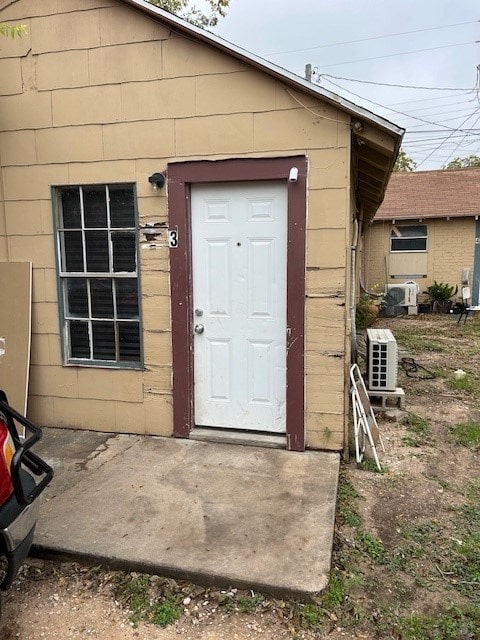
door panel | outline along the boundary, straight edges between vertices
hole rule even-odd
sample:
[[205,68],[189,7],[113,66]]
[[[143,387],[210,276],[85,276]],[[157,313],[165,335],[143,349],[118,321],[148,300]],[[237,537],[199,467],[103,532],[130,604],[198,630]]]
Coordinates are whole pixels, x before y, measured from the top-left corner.
[[195,334],[194,349],[195,423],[204,426],[285,432],[286,371],[287,188],[285,182],[195,184],[191,190],[193,298]]

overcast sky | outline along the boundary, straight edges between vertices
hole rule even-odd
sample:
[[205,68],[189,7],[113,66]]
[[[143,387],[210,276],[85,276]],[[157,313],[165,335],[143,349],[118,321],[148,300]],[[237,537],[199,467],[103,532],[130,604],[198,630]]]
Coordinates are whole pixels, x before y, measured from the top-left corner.
[[[218,35],[303,77],[306,63],[311,63],[316,72],[313,79],[329,90],[335,92],[407,129],[404,146],[421,170],[439,168],[453,157],[480,153],[480,102],[477,77],[477,67],[480,61],[480,29],[480,0],[404,0],[400,2],[373,0],[232,0],[226,17],[220,21],[215,31]],[[326,77],[321,74],[372,82],[435,87],[458,88],[457,92],[396,88],[357,83]],[[395,113],[386,106],[406,114]]]

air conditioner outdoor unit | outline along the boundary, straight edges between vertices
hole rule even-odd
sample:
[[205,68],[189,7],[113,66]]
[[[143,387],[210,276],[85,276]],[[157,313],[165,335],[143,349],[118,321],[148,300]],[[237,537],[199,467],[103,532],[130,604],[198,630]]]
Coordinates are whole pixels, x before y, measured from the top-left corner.
[[397,386],[398,349],[396,340],[390,330],[386,329],[367,329],[367,367],[368,389],[372,391],[395,391]]
[[406,284],[386,284],[385,301],[389,306],[413,306],[417,305],[417,299],[418,285],[415,283],[410,283]]

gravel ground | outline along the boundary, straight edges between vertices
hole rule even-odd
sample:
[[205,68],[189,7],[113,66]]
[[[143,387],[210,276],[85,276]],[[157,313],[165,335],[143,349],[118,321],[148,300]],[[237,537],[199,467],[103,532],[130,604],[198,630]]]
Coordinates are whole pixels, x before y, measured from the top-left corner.
[[[236,590],[224,591],[152,576],[147,578],[152,592],[168,591],[177,594],[181,609],[181,618],[166,628],[140,622],[137,626],[130,621],[131,613],[128,604],[129,597],[121,585],[128,579],[134,579],[138,574],[126,574],[82,567],[73,563],[58,563],[33,559],[29,560],[12,587],[3,597],[1,640],[35,640],[93,638],[100,640],[163,640],[174,638],[212,640],[250,640],[263,638],[286,639],[295,634],[294,609],[290,603]],[[315,637],[305,632],[295,636],[300,640]]]

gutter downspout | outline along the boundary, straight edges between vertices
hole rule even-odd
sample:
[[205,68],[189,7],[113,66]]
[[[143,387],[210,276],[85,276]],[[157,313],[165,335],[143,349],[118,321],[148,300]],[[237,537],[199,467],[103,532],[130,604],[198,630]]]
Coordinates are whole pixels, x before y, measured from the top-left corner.
[[358,217],[354,217],[353,226],[354,232],[350,249],[351,249],[351,272],[349,313],[351,324],[352,358],[353,362],[357,362],[356,322],[355,318],[356,306],[356,292],[357,288],[356,284],[357,260],[357,252],[361,226],[363,219],[363,212],[360,210]]
[[345,362],[345,371],[346,381],[345,390],[346,394],[345,399],[345,426],[343,456],[345,461],[349,461],[350,455],[350,372],[352,362],[357,362],[356,323],[355,319],[356,305],[356,289],[357,253],[361,216],[354,215],[353,224],[353,234],[350,246],[351,257],[350,262],[350,288],[348,306],[348,318],[350,321],[350,362]]

